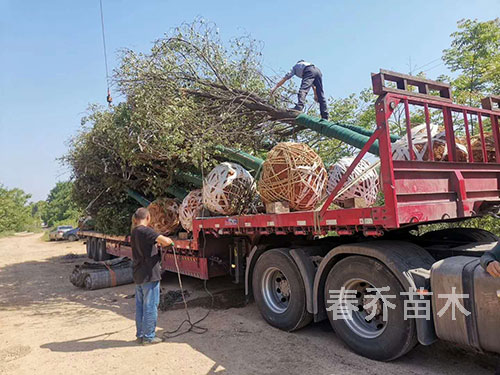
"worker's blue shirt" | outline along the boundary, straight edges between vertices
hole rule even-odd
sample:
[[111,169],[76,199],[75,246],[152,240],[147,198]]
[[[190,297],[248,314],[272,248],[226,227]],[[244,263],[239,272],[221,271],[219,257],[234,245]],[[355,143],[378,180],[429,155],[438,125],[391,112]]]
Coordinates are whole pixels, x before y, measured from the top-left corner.
[[313,65],[312,63],[301,60],[294,65],[290,71],[286,74],[284,78],[289,79],[293,77],[295,75],[300,78],[304,77],[303,76],[303,72],[306,67],[309,66]]

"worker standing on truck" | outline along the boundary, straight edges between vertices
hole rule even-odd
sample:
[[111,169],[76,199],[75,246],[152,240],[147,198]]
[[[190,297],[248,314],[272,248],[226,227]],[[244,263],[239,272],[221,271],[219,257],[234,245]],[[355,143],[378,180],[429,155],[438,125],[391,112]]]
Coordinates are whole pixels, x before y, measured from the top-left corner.
[[174,244],[171,239],[155,232],[149,225],[151,218],[150,214],[147,208],[140,208],[133,214],[132,221],[131,242],[133,262],[133,278],[136,285],[135,291],[136,313],[135,317],[136,319],[137,337],[136,341],[145,345],[158,343],[164,341],[160,338],[155,336],[155,332],[157,320],[160,291],[161,269],[160,265],[161,257],[157,244],[167,247]]
[[300,111],[302,111],[305,105],[305,99],[311,87],[313,88],[315,101],[319,103],[320,109],[321,117],[326,120],[328,119],[327,103],[324,95],[321,71],[311,63],[300,59],[291,69],[276,85],[271,91],[271,95],[289,79],[293,77],[294,75],[302,79],[301,85],[298,92],[298,101],[296,105],[293,109]]
[[491,276],[496,277],[500,277],[500,241],[492,250],[487,252],[481,257],[480,261],[482,266]]

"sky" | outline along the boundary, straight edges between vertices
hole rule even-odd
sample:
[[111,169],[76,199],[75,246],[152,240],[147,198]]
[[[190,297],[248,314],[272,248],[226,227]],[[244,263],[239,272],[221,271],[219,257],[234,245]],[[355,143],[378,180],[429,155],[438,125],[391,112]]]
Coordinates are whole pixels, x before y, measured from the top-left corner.
[[[500,0],[386,1],[327,0],[323,1],[271,1],[267,0],[237,1],[198,0],[194,1],[103,0],[103,5],[109,68],[118,67],[120,49],[126,48],[147,52],[154,40],[161,37],[172,28],[200,17],[216,23],[224,40],[247,33],[264,42],[264,66],[267,73],[285,73],[299,58],[311,61],[322,70],[326,96],[343,97],[371,86],[370,74],[382,68],[407,73],[420,67],[431,79],[448,72],[440,59],[443,49],[449,47],[451,33],[456,30],[456,21],[465,18],[487,20],[500,16]],[[99,6],[99,0],[72,1],[0,0],[0,184],[10,188],[18,187],[31,194],[34,201],[44,199],[57,181],[70,179],[70,171],[57,160],[66,153],[69,138],[78,132],[89,104],[95,103],[106,104],[106,85]],[[112,97],[117,97],[112,87]]]

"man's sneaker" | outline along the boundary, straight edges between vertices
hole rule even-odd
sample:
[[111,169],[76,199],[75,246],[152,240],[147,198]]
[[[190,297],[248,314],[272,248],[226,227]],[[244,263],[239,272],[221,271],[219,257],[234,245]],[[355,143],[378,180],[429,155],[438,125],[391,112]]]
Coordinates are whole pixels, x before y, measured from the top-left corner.
[[163,342],[163,340],[162,339],[158,337],[154,337],[154,338],[150,340],[145,338],[143,339],[142,344],[143,345],[150,345],[157,344]]
[[135,340],[136,343],[138,344],[142,344],[143,342],[143,338],[141,337],[137,337]]

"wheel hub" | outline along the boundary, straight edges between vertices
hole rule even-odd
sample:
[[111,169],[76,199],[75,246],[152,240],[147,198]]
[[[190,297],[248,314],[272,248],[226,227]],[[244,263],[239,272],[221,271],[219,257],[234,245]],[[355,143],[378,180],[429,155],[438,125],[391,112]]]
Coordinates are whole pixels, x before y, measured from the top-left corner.
[[345,324],[357,335],[364,338],[372,339],[380,336],[385,329],[388,323],[388,319],[383,319],[384,302],[379,298],[377,299],[375,290],[369,290],[375,287],[367,281],[362,279],[352,279],[343,284],[346,291],[350,290],[356,292],[340,294],[341,302],[345,305],[355,305],[351,317],[345,317]]
[[365,312],[366,312],[366,315],[370,315],[379,316],[382,312],[382,304],[379,298],[375,303],[372,302],[373,298],[374,297],[371,297],[376,295],[373,293],[368,294],[364,293],[361,299],[362,304]]
[[285,275],[277,267],[269,267],[264,273],[262,278],[261,289],[264,300],[268,307],[275,313],[283,313],[288,309],[291,293],[290,285]]
[[283,277],[279,282],[279,289],[281,290],[281,294],[285,297],[288,298],[290,295],[290,286],[288,280],[287,280]]

